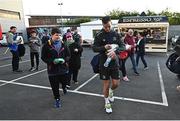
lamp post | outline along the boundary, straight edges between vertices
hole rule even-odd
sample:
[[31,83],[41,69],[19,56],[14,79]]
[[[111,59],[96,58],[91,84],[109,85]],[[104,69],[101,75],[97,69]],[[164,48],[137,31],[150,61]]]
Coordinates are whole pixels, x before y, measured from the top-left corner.
[[62,13],[62,7],[63,3],[61,2],[57,4],[60,6],[60,10],[61,22],[62,32],[63,30],[63,22],[62,18],[63,20]]

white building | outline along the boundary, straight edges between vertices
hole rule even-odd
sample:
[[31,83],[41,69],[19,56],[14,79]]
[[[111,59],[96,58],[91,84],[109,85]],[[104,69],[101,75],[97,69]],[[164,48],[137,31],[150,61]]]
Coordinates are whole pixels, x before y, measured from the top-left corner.
[[22,0],[0,0],[0,23],[2,28],[2,32],[4,33],[8,32],[11,26],[16,26],[17,28],[17,32],[23,35],[23,37],[25,40],[27,36],[24,18],[23,7],[23,5]]
[[[95,20],[97,21],[93,21],[85,23],[80,24],[80,29],[83,40],[91,44],[93,43],[95,34],[102,29],[103,25],[102,27],[102,21],[100,20]],[[117,28],[118,24],[118,20],[112,20],[112,26],[113,28]]]

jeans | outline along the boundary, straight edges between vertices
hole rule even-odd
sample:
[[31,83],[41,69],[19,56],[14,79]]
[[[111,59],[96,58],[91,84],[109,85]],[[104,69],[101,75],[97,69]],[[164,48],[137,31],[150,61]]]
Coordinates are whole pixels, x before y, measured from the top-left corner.
[[34,67],[34,55],[36,59],[36,68],[38,68],[39,64],[39,53],[37,52],[32,52],[30,53],[31,63],[31,67]]
[[136,60],[136,64],[138,67],[139,61],[140,56],[141,58],[141,59],[144,65],[144,67],[147,67],[147,64],[145,59],[144,58],[144,54],[141,54],[137,53]]
[[134,53],[131,53],[129,56],[131,60],[133,67],[134,72],[137,72],[136,63],[135,62]]

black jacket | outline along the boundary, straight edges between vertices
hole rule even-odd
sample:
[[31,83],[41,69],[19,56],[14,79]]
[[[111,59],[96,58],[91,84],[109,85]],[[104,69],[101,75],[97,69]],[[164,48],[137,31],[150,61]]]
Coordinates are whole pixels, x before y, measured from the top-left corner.
[[[54,48],[52,40],[49,40],[42,48],[41,58],[47,65],[48,75],[51,76],[59,75],[63,75],[67,73],[68,73],[68,64],[67,64],[70,58],[70,52],[68,48],[68,47],[63,44],[62,45],[61,49],[59,50],[61,51],[59,55],[58,54],[58,53]],[[53,63],[54,59],[56,59],[57,58],[62,58],[66,61],[65,62],[64,64],[55,64]]]
[[146,44],[145,40],[146,41],[144,37],[143,39],[141,39],[139,43],[136,47],[136,51],[138,55],[139,54],[144,55],[145,53],[145,42]]
[[[71,57],[69,61],[69,69],[73,70],[77,70],[80,69],[81,65],[81,55],[83,50],[82,46],[81,46],[77,43],[75,42],[71,44],[70,43],[69,48],[71,53]],[[78,52],[73,51],[76,49],[78,49]]]
[[[100,68],[104,68],[104,64],[107,58],[106,51],[105,47],[103,47],[107,44],[117,44],[119,45],[119,49],[115,52],[118,54],[120,52],[118,51],[125,50],[125,44],[122,42],[120,37],[118,33],[114,31],[112,31],[108,32],[108,33],[103,30],[105,29],[102,29],[95,37],[95,38],[93,46],[93,51],[95,52],[99,52],[100,54]],[[119,60],[117,55],[117,58],[116,59],[111,61],[110,64],[108,68],[118,68],[119,66]]]

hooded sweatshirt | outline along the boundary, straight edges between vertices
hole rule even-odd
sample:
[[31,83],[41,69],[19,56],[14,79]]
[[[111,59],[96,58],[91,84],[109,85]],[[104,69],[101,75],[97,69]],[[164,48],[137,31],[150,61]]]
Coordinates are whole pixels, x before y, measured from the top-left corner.
[[40,50],[41,40],[37,37],[31,37],[30,36],[29,41],[30,52],[40,52]]

